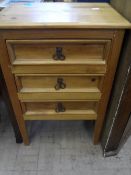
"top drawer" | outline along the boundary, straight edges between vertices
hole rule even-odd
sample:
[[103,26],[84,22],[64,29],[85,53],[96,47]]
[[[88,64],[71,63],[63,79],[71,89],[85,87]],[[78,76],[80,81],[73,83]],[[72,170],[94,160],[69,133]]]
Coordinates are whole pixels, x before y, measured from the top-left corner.
[[11,61],[12,65],[31,65],[52,64],[88,64],[95,63],[96,61],[101,63],[106,61],[107,60],[110,48],[110,45],[111,41],[109,40],[7,40],[7,46]]

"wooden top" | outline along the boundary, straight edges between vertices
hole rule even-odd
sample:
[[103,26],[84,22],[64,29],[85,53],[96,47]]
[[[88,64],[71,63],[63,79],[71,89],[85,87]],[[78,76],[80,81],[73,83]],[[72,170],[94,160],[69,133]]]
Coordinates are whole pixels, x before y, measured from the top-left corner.
[[6,8],[0,12],[0,29],[31,28],[108,28],[131,28],[131,23],[130,23],[110,6],[108,3],[18,3],[10,6]]

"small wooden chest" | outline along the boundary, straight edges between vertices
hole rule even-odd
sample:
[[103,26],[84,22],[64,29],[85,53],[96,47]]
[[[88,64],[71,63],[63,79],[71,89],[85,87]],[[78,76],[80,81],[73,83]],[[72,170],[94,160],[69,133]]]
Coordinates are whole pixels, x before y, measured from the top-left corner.
[[25,120],[95,120],[94,141],[95,144],[99,142],[109,98],[123,39],[125,29],[131,27],[129,22],[114,10],[109,4],[103,3],[100,4],[96,3],[38,3],[29,4],[23,3],[21,4],[15,4],[2,11],[0,15],[0,59],[2,68],[9,94],[19,127],[25,144],[29,144],[28,136],[25,125]]

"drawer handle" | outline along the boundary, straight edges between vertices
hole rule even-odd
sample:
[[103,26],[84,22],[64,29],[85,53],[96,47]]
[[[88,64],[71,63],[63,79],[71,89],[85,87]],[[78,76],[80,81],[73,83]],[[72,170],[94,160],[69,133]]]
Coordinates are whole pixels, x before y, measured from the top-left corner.
[[55,110],[57,113],[61,112],[65,112],[65,108],[63,104],[61,103],[62,102],[58,103]]
[[63,49],[60,47],[56,47],[56,52],[53,56],[53,59],[56,60],[61,60],[61,61],[65,60],[65,57],[62,52]]
[[66,84],[64,82],[63,78],[57,78],[57,84],[55,86],[56,91],[57,90],[61,89],[65,89],[66,88]]

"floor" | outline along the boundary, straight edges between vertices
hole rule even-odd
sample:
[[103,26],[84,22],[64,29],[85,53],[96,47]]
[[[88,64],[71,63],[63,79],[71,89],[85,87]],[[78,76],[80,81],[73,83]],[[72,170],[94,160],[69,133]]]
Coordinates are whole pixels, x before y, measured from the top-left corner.
[[[31,143],[29,146],[25,146],[22,144],[16,144],[13,131],[11,126],[7,118],[4,118],[0,124],[0,175],[119,175],[131,175],[131,137],[128,141],[123,148],[118,156],[105,158],[104,159],[100,145],[95,146],[92,144],[93,122],[84,122],[62,121],[28,122],[27,125],[29,132]],[[2,116],[6,116],[6,114],[1,114]]]

